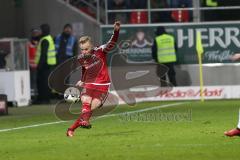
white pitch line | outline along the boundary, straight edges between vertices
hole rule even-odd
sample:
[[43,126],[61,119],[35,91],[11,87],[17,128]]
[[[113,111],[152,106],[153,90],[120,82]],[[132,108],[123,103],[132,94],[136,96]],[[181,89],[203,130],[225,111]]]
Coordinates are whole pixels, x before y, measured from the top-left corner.
[[97,119],[102,118],[116,116],[128,114],[130,114],[142,112],[153,110],[163,108],[171,107],[183,104],[187,103],[185,102],[186,103],[181,102],[183,103],[177,103],[169,104],[158,106],[156,106],[148,108],[138,110],[134,111],[131,111],[120,113],[105,115],[97,117]]
[[63,123],[68,121],[58,121],[54,122],[44,123],[32,125],[19,127],[6,129],[1,129],[0,132],[4,132],[16,130],[24,129],[28,128],[32,128],[42,126],[54,124]]
[[[183,103],[175,103],[163,105],[151,107],[149,108],[141,109],[139,110],[126,112],[113,114],[105,115],[98,117],[95,119],[110,117],[122,115],[127,114],[129,114],[143,112],[157,109],[164,108],[168,107],[175,106],[187,103],[185,102]],[[68,122],[70,121],[56,121],[54,122],[44,123],[32,125],[19,127],[14,128],[2,129],[1,128],[0,133],[2,132],[6,132],[10,131],[23,129],[30,128],[34,128],[36,127],[49,125],[63,123]]]

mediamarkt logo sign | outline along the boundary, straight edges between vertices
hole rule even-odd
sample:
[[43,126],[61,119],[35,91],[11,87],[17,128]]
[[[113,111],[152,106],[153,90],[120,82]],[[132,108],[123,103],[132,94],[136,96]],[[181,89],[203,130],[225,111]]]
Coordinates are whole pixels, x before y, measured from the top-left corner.
[[[174,88],[171,90],[163,90],[159,89],[154,91],[144,91],[142,90],[130,92],[124,92],[124,94],[121,94],[121,92],[118,93],[118,96],[122,99],[133,97],[138,98],[136,99],[147,100],[149,98],[154,98],[154,100],[174,100],[195,99],[199,99],[201,95],[200,94],[201,91],[200,91],[199,87],[177,87],[179,88]],[[225,97],[226,91],[224,87],[218,87],[220,88],[212,87],[214,88],[209,87],[211,88],[204,88],[203,92],[203,96],[207,98],[221,98]]]
[[[201,93],[200,89],[196,90],[192,89],[188,89],[184,91],[185,90],[175,89],[177,90],[167,91],[161,91],[157,94],[162,98],[178,98],[199,97],[200,95],[200,91]],[[222,97],[223,92],[223,88],[216,89],[212,89],[206,88],[203,90],[203,96],[208,97]]]

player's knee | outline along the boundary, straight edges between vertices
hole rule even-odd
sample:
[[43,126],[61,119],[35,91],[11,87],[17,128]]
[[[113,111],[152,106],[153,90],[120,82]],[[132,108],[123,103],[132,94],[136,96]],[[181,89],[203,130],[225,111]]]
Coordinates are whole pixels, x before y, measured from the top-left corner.
[[80,97],[82,98],[81,99],[82,103],[89,103],[90,105],[92,98],[89,96],[84,95]]
[[91,109],[93,110],[101,106],[102,102],[98,99],[93,99],[91,105]]

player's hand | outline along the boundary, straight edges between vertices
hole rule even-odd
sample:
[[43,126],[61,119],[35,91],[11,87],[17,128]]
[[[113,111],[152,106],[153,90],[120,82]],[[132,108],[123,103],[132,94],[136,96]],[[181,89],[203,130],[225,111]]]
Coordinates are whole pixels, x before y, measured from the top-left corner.
[[120,27],[120,21],[116,21],[114,24],[114,31],[119,31]]
[[240,53],[237,53],[232,56],[229,58],[233,61],[235,61],[240,59]]
[[82,82],[81,80],[77,82],[75,86],[80,87],[82,87],[84,83],[85,82]]

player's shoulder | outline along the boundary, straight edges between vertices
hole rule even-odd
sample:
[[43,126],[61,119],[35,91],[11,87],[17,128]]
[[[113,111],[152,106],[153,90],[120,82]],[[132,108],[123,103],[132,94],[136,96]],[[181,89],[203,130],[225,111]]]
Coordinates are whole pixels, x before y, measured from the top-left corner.
[[94,48],[94,51],[96,55],[101,56],[105,56],[105,51],[104,53],[105,46],[103,45],[99,46],[98,46]]
[[105,46],[106,45],[102,45],[100,46],[96,46],[94,49],[95,52],[104,52]]

